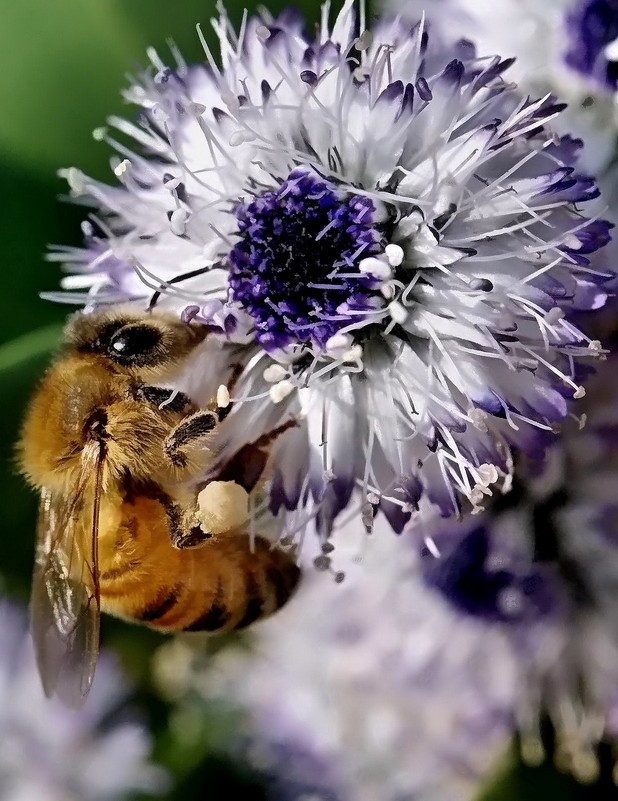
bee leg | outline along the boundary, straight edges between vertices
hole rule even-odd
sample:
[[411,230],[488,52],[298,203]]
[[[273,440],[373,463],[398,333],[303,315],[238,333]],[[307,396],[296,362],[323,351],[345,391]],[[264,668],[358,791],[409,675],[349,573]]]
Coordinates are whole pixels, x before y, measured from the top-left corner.
[[171,390],[167,388],[152,386],[140,386],[137,390],[136,394],[138,399],[143,400],[156,406],[160,409],[165,409],[174,412],[183,412],[192,407],[195,408],[187,395],[181,392]]
[[219,422],[217,414],[210,411],[200,411],[186,418],[177,426],[171,432],[164,442],[164,453],[175,466],[184,466],[187,460],[183,449],[209,434]]
[[179,549],[186,549],[200,547],[214,536],[210,533],[204,531],[198,524],[193,511],[191,511],[191,505],[172,503],[166,504],[166,511],[169,523],[170,538],[173,546]]

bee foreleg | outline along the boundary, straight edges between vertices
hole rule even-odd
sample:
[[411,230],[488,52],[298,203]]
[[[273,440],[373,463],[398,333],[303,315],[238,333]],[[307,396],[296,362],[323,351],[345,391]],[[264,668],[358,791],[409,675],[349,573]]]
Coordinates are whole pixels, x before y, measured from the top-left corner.
[[137,391],[137,395],[139,399],[144,400],[156,406],[160,409],[165,409],[172,412],[182,412],[193,406],[192,402],[186,394],[166,388],[153,386],[140,386]]
[[175,427],[164,442],[164,452],[174,465],[182,466],[186,460],[183,449],[209,434],[214,429],[218,422],[218,414],[208,411],[201,411],[188,417]]

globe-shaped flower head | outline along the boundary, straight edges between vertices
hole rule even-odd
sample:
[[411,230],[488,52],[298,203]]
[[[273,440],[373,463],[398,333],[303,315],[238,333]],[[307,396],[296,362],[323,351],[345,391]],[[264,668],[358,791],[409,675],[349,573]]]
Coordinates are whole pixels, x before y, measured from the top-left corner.
[[233,410],[215,436],[222,463],[246,441],[295,421],[272,445],[270,507],[283,515],[290,536],[312,519],[326,536],[335,517],[354,497],[367,528],[380,510],[399,531],[425,495],[445,516],[459,511],[462,495],[477,503],[510,468],[510,446],[533,450],[567,413],[567,399],[582,396],[583,362],[600,351],[571,320],[573,310],[601,308],[609,275],[594,267],[594,252],[608,241],[610,224],[585,213],[587,202],[599,194],[592,179],[575,170],[579,141],[555,136],[549,126],[563,108],[551,97],[522,100],[504,74],[510,64],[497,57],[479,58],[466,41],[447,47],[434,40],[424,22],[378,21],[370,32],[347,0],[331,28],[326,5],[316,37],[308,36],[296,13],[247,19],[236,34],[224,14],[213,22],[222,55],[217,61],[205,44],[207,64],[187,67],[178,54],[171,68],[151,51],[152,66],[125,95],[142,109],[135,124],[113,118],[109,124],[136,141],[136,151],[99,130],[123,158],[113,162],[121,186],[109,187],[69,169],[72,191],[96,205],[85,249],[57,255],[79,273],[65,280],[70,299],[92,306],[130,300],[145,307],[165,306],[211,327],[203,361],[190,378],[194,392],[212,398],[226,373],[212,368],[214,351],[243,370],[233,392]]

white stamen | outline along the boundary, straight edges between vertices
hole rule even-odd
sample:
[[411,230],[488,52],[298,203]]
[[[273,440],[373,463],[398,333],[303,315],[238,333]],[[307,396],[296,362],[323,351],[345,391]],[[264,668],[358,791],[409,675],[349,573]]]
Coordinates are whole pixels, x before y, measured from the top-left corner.
[[365,67],[360,66],[355,68],[352,74],[354,79],[355,80],[360,83],[364,82],[366,80],[371,76],[371,72]]
[[177,208],[172,213],[170,217],[170,227],[173,233],[178,236],[183,235],[186,229],[186,224],[190,216],[189,211],[183,208]]
[[269,29],[265,26],[262,25],[257,27],[256,31],[256,35],[258,39],[262,42],[266,41],[270,38],[271,34]]
[[368,257],[361,260],[358,266],[359,271],[364,274],[368,274],[373,276],[380,280],[386,281],[392,278],[392,271],[389,265],[384,261],[375,257]]
[[573,396],[574,399],[581,399],[586,395],[586,391],[584,387],[583,386],[579,386],[574,393]]
[[572,250],[578,250],[581,248],[582,244],[578,237],[572,234],[567,234],[564,238],[562,244]]
[[166,400],[159,404],[158,408],[163,409],[170,404],[175,400],[179,393],[179,389],[174,389],[170,391],[170,394]]
[[390,266],[395,267],[399,266],[402,264],[404,257],[404,252],[402,248],[398,245],[394,244],[388,244],[385,249],[385,255],[387,259]]
[[359,344],[355,344],[348,350],[342,354],[341,358],[343,362],[355,362],[360,363],[362,360],[363,352],[362,348]]
[[270,397],[273,403],[278,404],[291,394],[295,390],[295,385],[289,380],[282,380],[272,386],[269,392]]
[[478,430],[484,433],[488,432],[487,422],[488,416],[486,412],[479,408],[474,407],[468,410],[468,415],[470,418],[473,426]]
[[373,34],[368,30],[364,30],[358,38],[355,43],[356,48],[360,51],[366,50],[370,48],[373,42]]
[[102,126],[94,129],[92,133],[92,136],[95,141],[103,141],[107,134],[107,127]]
[[58,175],[66,180],[70,189],[74,194],[79,195],[83,194],[84,190],[84,173],[80,170],[74,167],[69,167],[71,168],[59,170]]
[[604,55],[607,60],[611,62],[618,61],[618,37],[605,46],[604,51]]
[[544,316],[544,320],[550,325],[554,325],[560,320],[564,318],[565,314],[563,310],[559,307],[553,307],[548,310]]
[[230,396],[228,388],[225,384],[221,384],[218,388],[216,398],[218,408],[226,408],[230,403]]
[[113,169],[114,174],[120,179],[128,170],[131,166],[131,162],[125,158],[118,163]]
[[285,379],[288,374],[287,370],[282,366],[278,364],[272,364],[263,370],[263,376],[264,380],[269,383],[277,383]]
[[397,301],[393,301],[388,305],[388,310],[392,319],[395,323],[402,324],[404,323],[408,316],[408,312],[404,306]]
[[488,487],[498,481],[499,477],[498,471],[495,465],[486,463],[481,465],[478,469],[479,482],[481,486]]
[[376,506],[380,504],[380,499],[379,495],[373,492],[369,492],[367,496],[367,500],[372,506]]
[[109,282],[109,276],[105,273],[100,272],[98,273],[76,274],[62,277],[60,284],[62,288],[68,290],[87,289],[100,282],[104,284]]
[[353,337],[347,333],[338,333],[329,338],[325,345],[325,349],[328,354],[335,357],[339,357],[348,352],[353,344]]
[[257,138],[256,134],[249,130],[241,129],[243,130],[236,131],[232,133],[229,139],[229,143],[231,147],[235,147],[245,143],[253,141]]
[[588,344],[588,349],[594,353],[600,353],[602,350],[602,346],[600,341],[598,340],[591,340]]
[[436,544],[433,538],[429,536],[424,537],[424,542],[428,550],[433,557],[437,559],[441,557],[441,553]]
[[237,95],[228,89],[223,89],[220,93],[220,97],[229,110],[235,113],[240,109],[240,104],[238,100]]
[[361,512],[361,518],[364,528],[369,535],[372,532],[374,519],[374,508],[369,502],[363,505]]
[[169,190],[172,191],[176,190],[182,182],[181,178],[175,177],[170,177],[163,180],[164,187]]

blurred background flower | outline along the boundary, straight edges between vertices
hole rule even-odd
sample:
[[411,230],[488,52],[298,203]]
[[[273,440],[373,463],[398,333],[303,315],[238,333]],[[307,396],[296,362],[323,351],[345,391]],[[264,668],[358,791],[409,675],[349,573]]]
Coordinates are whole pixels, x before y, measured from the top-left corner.
[[381,7],[414,21],[424,12],[430,25],[448,39],[465,38],[474,43],[481,54],[499,53],[504,58],[515,57],[510,74],[524,95],[541,96],[551,93],[570,105],[565,113],[554,122],[555,130],[584,139],[585,145],[582,165],[594,175],[602,173],[615,158],[617,118],[616,87],[618,56],[617,6],[615,0],[551,0],[547,2],[523,0],[384,0]]
[[[613,547],[615,540],[611,472],[598,468],[613,440],[602,425],[575,445],[577,461],[566,463],[562,451],[549,463],[549,476],[539,476],[498,501],[494,510],[458,527],[421,532],[403,542],[378,529],[373,540],[353,531],[351,550],[366,566],[350,562],[344,582],[335,586],[327,573],[312,574],[299,603],[242,641],[175,641],[107,619],[103,623],[103,643],[117,654],[153,743],[153,758],[172,778],[165,799],[238,798],[285,801],[304,795],[340,801],[379,798],[409,801],[597,799],[612,790],[612,740],[616,735],[615,681],[616,649]],[[0,298],[0,385],[3,533],[0,560],[1,587],[27,598],[32,561],[35,503],[13,468],[13,448],[26,399],[57,342],[66,309],[39,299],[38,292],[57,288],[59,270],[41,259],[49,243],[80,247],[83,210],[56,201],[65,188],[55,171],[74,163],[101,181],[109,173],[109,149],[90,136],[109,114],[130,115],[118,92],[145,62],[148,45],[164,53],[172,36],[189,62],[203,58],[194,23],[202,22],[206,36],[213,5],[197,0],[147,0],[58,1],[52,8],[41,0],[21,0],[3,8],[0,42],[3,113],[0,123],[0,156],[4,223],[0,249],[6,279]],[[607,198],[612,199],[615,137],[611,3],[465,3],[460,17],[453,0],[426,0],[425,13],[439,25],[463,25],[455,33],[478,41],[480,52],[519,56],[511,70],[533,96],[551,91],[570,102],[565,129],[587,138],[586,169],[602,169]],[[23,618],[7,607],[0,625],[0,674],[14,682],[6,717],[20,718],[20,741],[0,733],[0,775],[17,777],[23,798],[42,798],[39,771],[58,759],[56,777],[71,777],[80,800],[97,786],[111,799],[160,777],[146,763],[148,736],[119,709],[119,717],[103,713],[122,703],[120,674],[102,662],[100,701],[69,724],[63,711],[42,731],[43,712],[33,722],[34,677],[21,668]],[[536,515],[544,531],[561,531],[567,558],[579,567],[575,579],[562,555],[534,553],[531,519]],[[298,3],[313,25],[319,18],[318,4],[308,0]],[[235,25],[240,24],[243,4],[232,0],[226,6]],[[71,759],[80,752],[92,767],[76,775]],[[410,583],[377,581],[381,570],[394,576],[410,575]],[[524,766],[520,753],[537,763],[545,750],[551,757],[537,767]],[[517,748],[507,751],[513,730],[522,732]],[[22,748],[36,741],[38,750],[24,761]],[[592,786],[576,783],[569,771],[588,781],[600,777]],[[158,648],[155,677],[151,672],[151,656]],[[119,770],[105,769],[110,753]],[[275,14],[285,3],[268,3]],[[577,468],[577,488],[568,477]],[[567,497],[560,496],[566,474]]]
[[[416,537],[405,533],[400,539],[382,521],[369,539],[352,524],[338,529],[334,539],[338,560],[346,569],[346,579],[340,586],[325,574],[309,570],[297,601],[255,630],[251,650],[240,645],[226,649],[206,660],[181,641],[164,646],[157,655],[157,671],[162,687],[170,693],[183,692],[188,703],[192,697],[231,699],[246,715],[239,729],[239,747],[255,768],[268,778],[271,799],[338,801],[398,801],[403,798],[468,800],[508,747],[517,676],[509,666],[509,637],[498,635],[492,638],[491,660],[487,660],[486,627],[481,621],[462,617],[418,579]],[[493,671],[494,660],[508,670]]]
[[92,692],[87,705],[78,712],[69,711],[57,700],[50,701],[44,697],[36,665],[31,638],[27,632],[27,617],[24,610],[4,599],[0,600],[0,800],[8,801],[119,801],[133,797],[136,791],[164,792],[169,787],[165,771],[147,762],[152,744],[150,735],[143,724],[131,719],[122,707],[131,691],[113,656],[108,653],[102,654]]

